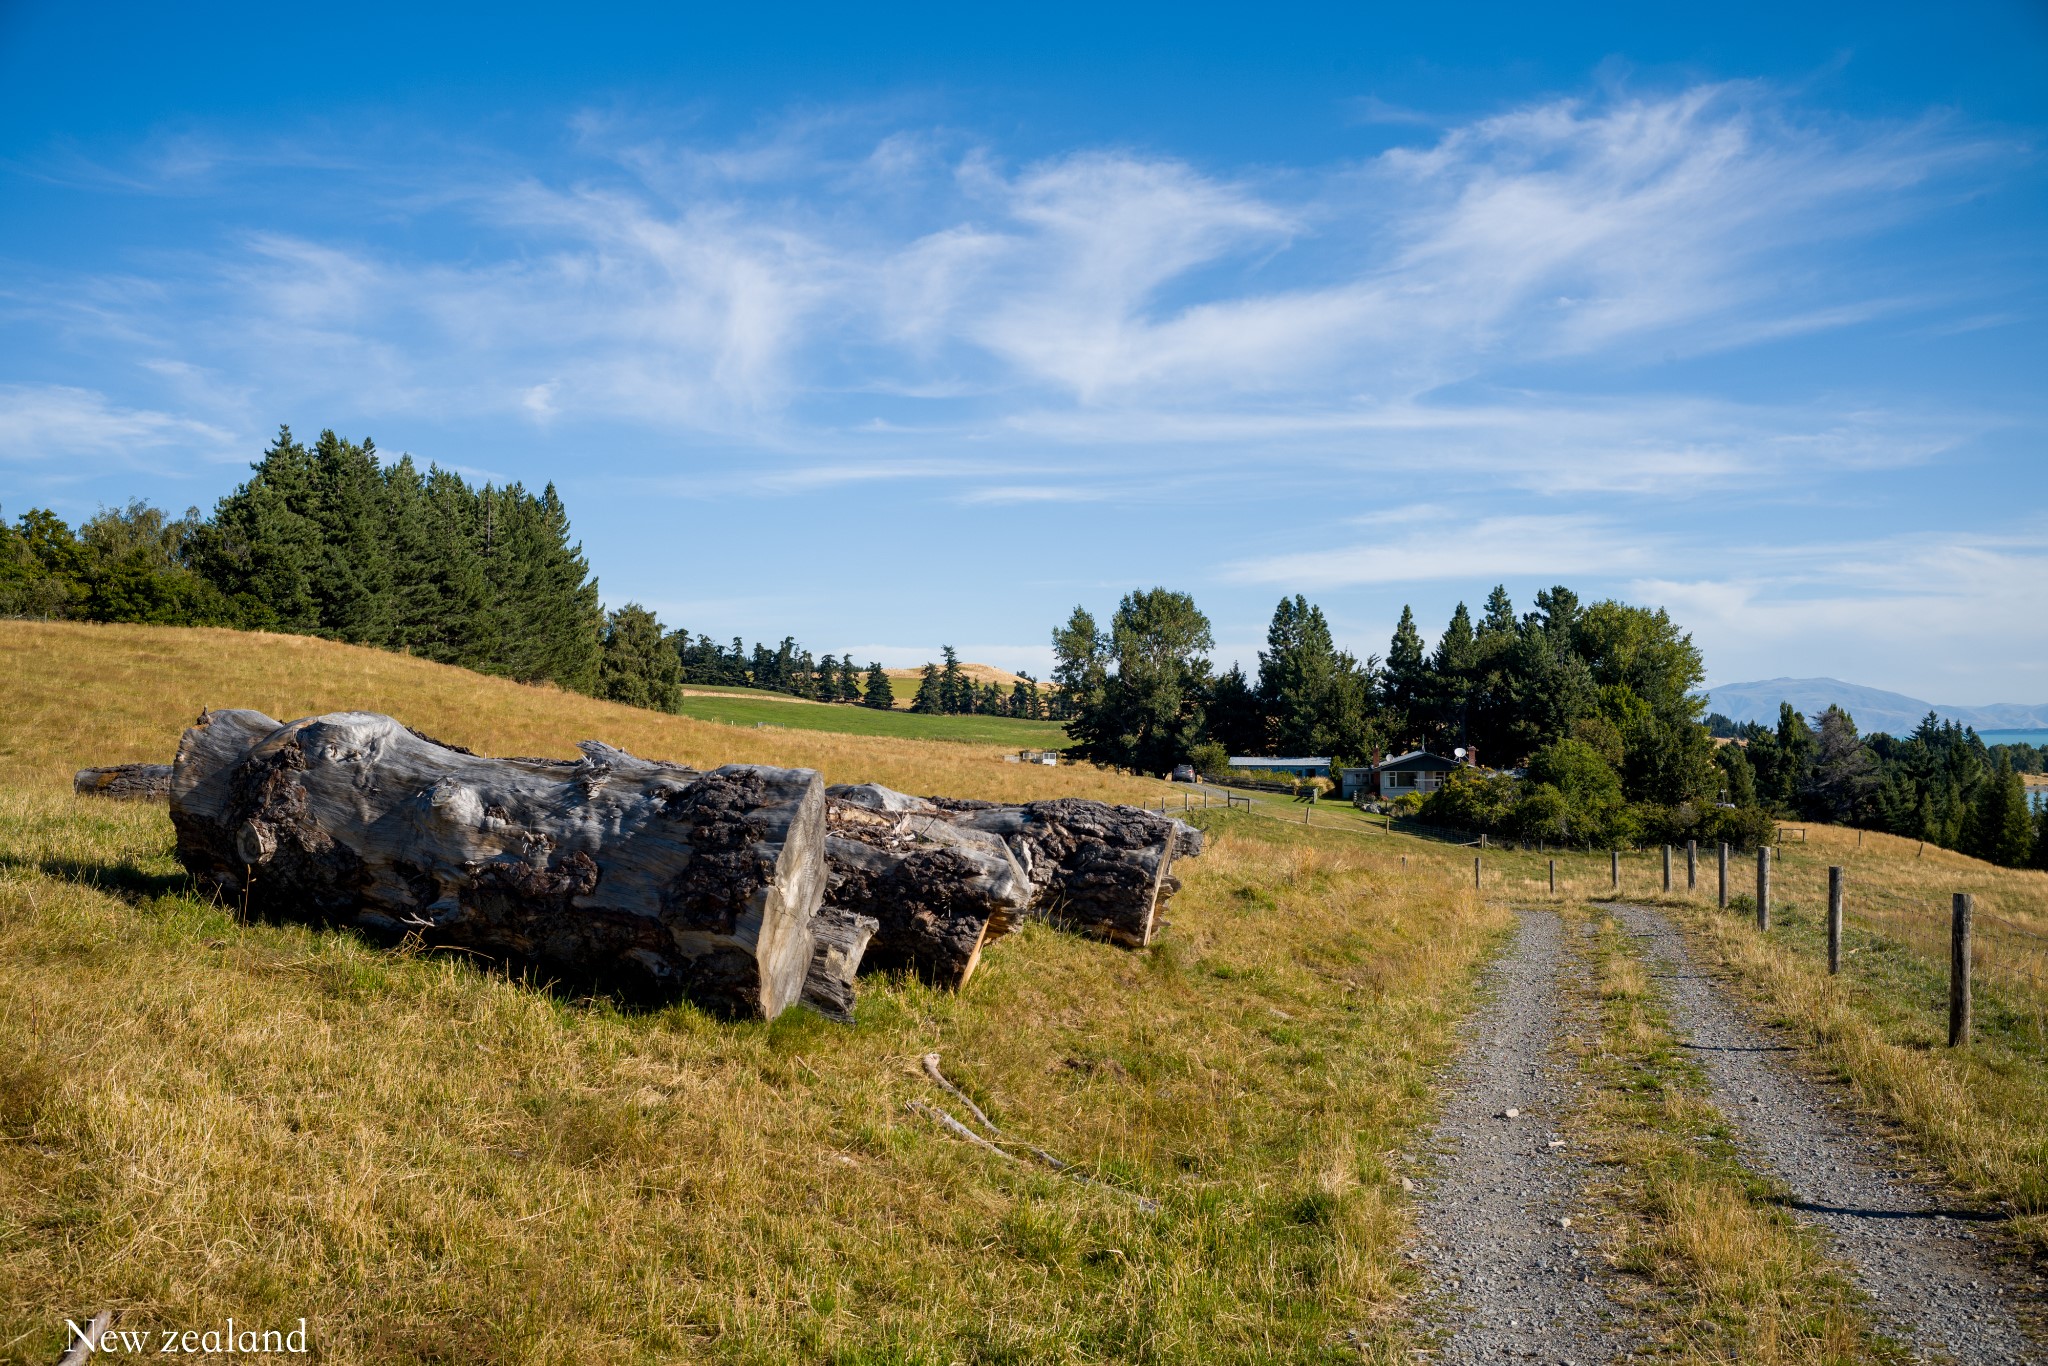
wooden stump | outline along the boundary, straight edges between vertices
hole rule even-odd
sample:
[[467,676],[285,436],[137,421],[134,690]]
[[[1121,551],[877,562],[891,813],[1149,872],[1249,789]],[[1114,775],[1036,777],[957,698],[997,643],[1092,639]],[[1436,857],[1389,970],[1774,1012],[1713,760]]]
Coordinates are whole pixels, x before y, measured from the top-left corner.
[[462,947],[637,999],[689,998],[729,1016],[771,1018],[800,996],[813,966],[813,918],[825,893],[823,787],[815,771],[731,764],[708,773],[640,759],[597,742],[584,742],[581,761],[486,758],[431,739],[377,713],[337,713],[284,724],[252,711],[206,712],[181,740],[170,796],[179,858],[201,883],[230,903],[265,916],[354,926],[383,939]]
[[79,770],[74,777],[74,790],[77,794],[121,800],[165,801],[169,799],[173,769],[171,765],[143,763],[133,763]]
[[874,918],[822,905],[812,924],[814,948],[801,999],[806,1004],[827,1017],[843,1023],[852,1023],[855,1003],[855,980],[867,946],[879,925]]

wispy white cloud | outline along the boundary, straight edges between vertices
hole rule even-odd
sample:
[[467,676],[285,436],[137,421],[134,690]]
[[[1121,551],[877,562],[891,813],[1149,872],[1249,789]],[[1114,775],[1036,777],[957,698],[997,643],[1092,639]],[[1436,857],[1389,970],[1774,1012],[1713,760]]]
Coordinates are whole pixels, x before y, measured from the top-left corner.
[[1646,538],[1591,514],[1461,516],[1449,509],[1433,519],[1389,520],[1374,540],[1336,548],[1241,559],[1227,566],[1222,577],[1231,582],[1288,585],[1302,590],[1439,581],[1488,582],[1531,576],[1592,576],[1606,578],[1639,571],[1654,559]]
[[2001,687],[2036,697],[2048,692],[2048,628],[2039,609],[2039,585],[2048,579],[2048,538],[1933,532],[1838,543],[1758,544],[1732,548],[1722,562],[1742,565],[1741,571],[1636,578],[1628,587],[1638,598],[1663,604],[1690,627],[1723,678],[1794,673],[1885,679],[1887,685],[1920,694],[1988,703]]
[[[714,433],[777,447],[830,448],[848,404],[949,405],[944,426],[1078,443],[1321,442],[1336,434],[1409,432],[1475,467],[1523,464],[1527,437],[1604,425],[1606,447],[1696,472],[1755,463],[1689,424],[1684,401],[1615,403],[1596,392],[1470,397],[1461,388],[1519,364],[1581,355],[1629,365],[1644,353],[1697,354],[1925,309],[1928,297],[1866,297],[1801,258],[1911,213],[1913,190],[1981,161],[1989,146],[1936,125],[1807,126],[1759,85],[1710,85],[1663,96],[1550,101],[1448,129],[1430,144],[1347,165],[1228,177],[1183,161],[1124,150],[1080,150],[1017,168],[955,134],[877,125],[876,111],[814,111],[731,146],[675,140],[595,115],[578,128],[597,174],[576,182],[484,168],[380,210],[487,231],[446,256],[271,229],[127,306],[101,299],[97,324],[162,354],[252,376],[254,387],[347,394],[367,411],[499,414],[542,423],[626,420],[673,433]],[[1793,414],[1791,439],[1819,441],[1855,415]],[[233,154],[196,146],[184,159],[196,168]]]
[[51,467],[80,458],[135,467],[147,464],[168,447],[218,452],[233,448],[238,435],[214,425],[180,415],[119,405],[97,392],[65,385],[0,385],[0,460],[76,477],[84,471]]

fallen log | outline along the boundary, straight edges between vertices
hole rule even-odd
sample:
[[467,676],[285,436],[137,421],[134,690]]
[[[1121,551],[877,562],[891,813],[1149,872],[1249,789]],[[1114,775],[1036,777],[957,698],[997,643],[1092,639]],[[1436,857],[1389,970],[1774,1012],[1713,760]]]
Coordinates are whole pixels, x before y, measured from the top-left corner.
[[119,800],[166,801],[169,797],[173,769],[171,765],[144,763],[131,763],[78,770],[74,778],[74,790],[78,795],[95,796]]
[[1169,873],[1175,857],[1199,855],[1203,835],[1194,827],[1156,812],[1067,797],[1022,805],[942,798],[918,798],[869,784],[829,787],[827,799],[833,811],[856,809],[912,825],[928,838],[934,828],[949,827],[960,835],[979,834],[1002,842],[1032,886],[1028,909],[1063,928],[1128,947],[1148,946],[1162,924],[1161,913],[1181,884]]
[[181,740],[170,793],[178,856],[203,887],[258,915],[353,926],[382,939],[461,947],[635,999],[686,998],[729,1016],[772,1018],[801,995],[814,960],[813,920],[824,892],[824,789],[815,771],[734,764],[707,773],[641,759],[596,742],[584,742],[581,761],[487,758],[425,737],[387,716],[349,711],[282,724],[251,710],[206,712]]
[[908,970],[937,987],[958,991],[971,977],[987,944],[1009,932],[1031,903],[1034,890],[1003,839],[960,827],[934,810],[911,810],[904,795],[869,786],[828,789],[826,855],[829,870],[826,903],[841,911],[872,918],[877,926],[862,963],[863,971]]

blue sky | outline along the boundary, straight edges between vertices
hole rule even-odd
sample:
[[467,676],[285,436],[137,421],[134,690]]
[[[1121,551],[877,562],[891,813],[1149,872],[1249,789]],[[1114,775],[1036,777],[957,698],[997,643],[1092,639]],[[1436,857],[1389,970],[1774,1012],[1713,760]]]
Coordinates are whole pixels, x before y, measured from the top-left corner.
[[1504,581],[1520,606],[1550,582],[1669,607],[1703,645],[1713,680],[1825,673],[1952,703],[2048,700],[2048,327],[2048,6],[1718,6],[1665,20],[1640,7],[455,7],[0,6],[0,510],[48,505],[73,520],[132,497],[210,508],[280,424],[338,430],[482,478],[558,484],[610,602],[644,601],[672,625],[914,664],[949,641],[969,658],[1043,671],[1050,627],[1080,601],[1103,615],[1133,586],[1186,589],[1215,621],[1219,659],[1252,662],[1277,598],[1307,592],[1358,653],[1380,652],[1404,601],[1430,630]]

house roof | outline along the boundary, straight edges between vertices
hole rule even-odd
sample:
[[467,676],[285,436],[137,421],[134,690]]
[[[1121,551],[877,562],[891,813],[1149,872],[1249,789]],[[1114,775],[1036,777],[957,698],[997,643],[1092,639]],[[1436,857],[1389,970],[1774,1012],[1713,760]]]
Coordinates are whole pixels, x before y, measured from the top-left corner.
[[1417,750],[1385,760],[1378,767],[1379,772],[1422,771],[1447,771],[1463,766],[1463,760],[1440,755],[1424,750]]
[[1281,768],[1311,766],[1328,767],[1332,761],[1330,757],[1305,757],[1283,758],[1252,756],[1233,756],[1228,759],[1228,764],[1233,767],[1252,768]]

